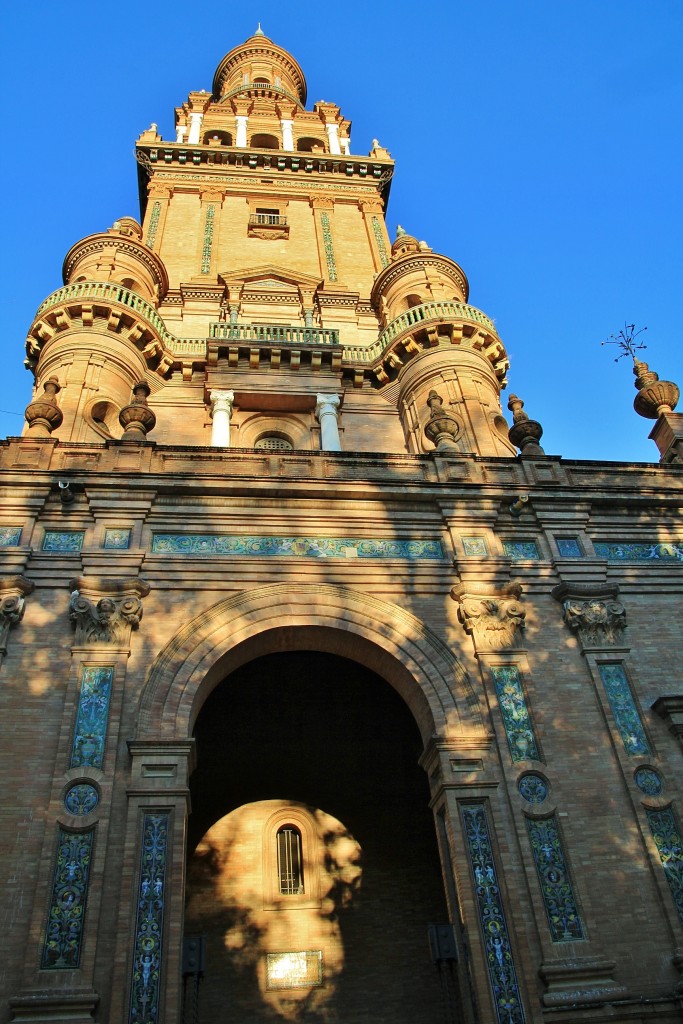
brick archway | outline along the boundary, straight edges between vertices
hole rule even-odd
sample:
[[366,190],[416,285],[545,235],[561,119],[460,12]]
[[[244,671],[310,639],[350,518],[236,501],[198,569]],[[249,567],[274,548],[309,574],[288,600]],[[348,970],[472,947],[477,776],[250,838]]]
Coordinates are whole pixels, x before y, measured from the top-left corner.
[[484,710],[469,678],[447,645],[415,616],[385,601],[332,585],[301,586],[271,585],[238,594],[211,606],[181,628],[153,663],[141,698],[137,740],[166,740],[190,737],[198,713],[210,692],[226,675],[253,658],[276,651],[309,649],[338,654],[371,668],[394,687],[412,711],[425,744],[432,735],[455,739],[466,736],[481,740],[485,737]]

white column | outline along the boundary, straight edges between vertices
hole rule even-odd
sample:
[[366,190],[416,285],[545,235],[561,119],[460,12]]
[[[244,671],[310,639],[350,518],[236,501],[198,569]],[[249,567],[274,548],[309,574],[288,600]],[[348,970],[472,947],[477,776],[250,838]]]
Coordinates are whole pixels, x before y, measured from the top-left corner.
[[236,115],[236,133],[235,146],[241,148],[247,148],[247,131],[248,115]]
[[341,151],[338,134],[338,125],[335,123],[327,123],[325,126],[327,132],[329,152],[333,155],[341,155]]
[[350,139],[347,137],[342,137],[340,141],[341,148],[344,155],[349,156],[350,154]]
[[187,131],[187,125],[178,125],[176,131],[176,143],[184,143],[185,135]]
[[332,451],[341,451],[341,442],[338,427],[338,410],[340,403],[339,395],[328,395],[318,394],[315,413],[320,423],[321,433],[321,450]]
[[293,120],[281,120],[282,136],[282,149],[288,151],[294,151],[293,126]]
[[188,145],[197,145],[200,141],[200,134],[203,116],[202,112],[191,112],[189,116],[190,121],[188,139]]
[[230,421],[233,407],[234,391],[212,390],[209,394],[212,408],[212,430],[211,445],[217,447],[230,447]]

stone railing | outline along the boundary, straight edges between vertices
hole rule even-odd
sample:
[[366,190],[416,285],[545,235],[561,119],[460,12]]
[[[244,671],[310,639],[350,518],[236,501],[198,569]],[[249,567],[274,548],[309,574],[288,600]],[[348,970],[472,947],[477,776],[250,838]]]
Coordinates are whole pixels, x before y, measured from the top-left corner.
[[236,343],[255,342],[263,344],[316,345],[335,346],[339,344],[339,330],[296,326],[258,324],[234,324],[221,322],[209,324],[209,338],[214,339],[232,341]]
[[36,314],[36,321],[55,306],[61,304],[86,302],[99,300],[104,303],[116,302],[130,309],[147,322],[156,333],[169,353],[178,356],[203,356],[206,351],[206,342],[204,338],[178,338],[168,331],[162,318],[154,307],[137,293],[118,284],[110,282],[85,281],[67,285],[52,293],[39,307]]
[[456,320],[475,322],[497,337],[497,331],[493,321],[475,307],[454,301],[435,301],[413,307],[392,320],[378,337],[377,341],[367,348],[353,347],[344,349],[345,359],[354,362],[373,362],[381,356],[395,338],[414,327],[424,324]]

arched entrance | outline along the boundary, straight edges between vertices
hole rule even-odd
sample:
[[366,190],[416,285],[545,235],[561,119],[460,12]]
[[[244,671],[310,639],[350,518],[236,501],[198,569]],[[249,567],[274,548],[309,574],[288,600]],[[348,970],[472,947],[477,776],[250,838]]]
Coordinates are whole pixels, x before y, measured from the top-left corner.
[[399,1024],[442,1019],[440,978],[429,954],[427,925],[448,920],[426,777],[418,762],[423,746],[417,726],[402,698],[380,676],[349,659],[323,652],[302,650],[262,655],[233,672],[209,695],[196,721],[197,767],[191,782],[192,812],[189,821],[186,933],[206,935],[206,972],[200,988],[199,1022],[269,1024],[278,1021]]

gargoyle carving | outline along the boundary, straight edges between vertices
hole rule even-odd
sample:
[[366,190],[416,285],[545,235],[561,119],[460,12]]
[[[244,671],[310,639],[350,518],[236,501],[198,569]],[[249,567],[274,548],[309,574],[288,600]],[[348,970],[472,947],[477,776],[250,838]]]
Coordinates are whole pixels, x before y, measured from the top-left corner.
[[459,603],[459,618],[465,629],[472,637],[477,650],[493,650],[514,647],[525,625],[526,611],[520,601],[522,586],[518,583],[510,583],[501,587],[496,587],[490,584],[461,584],[451,589],[451,597]]

